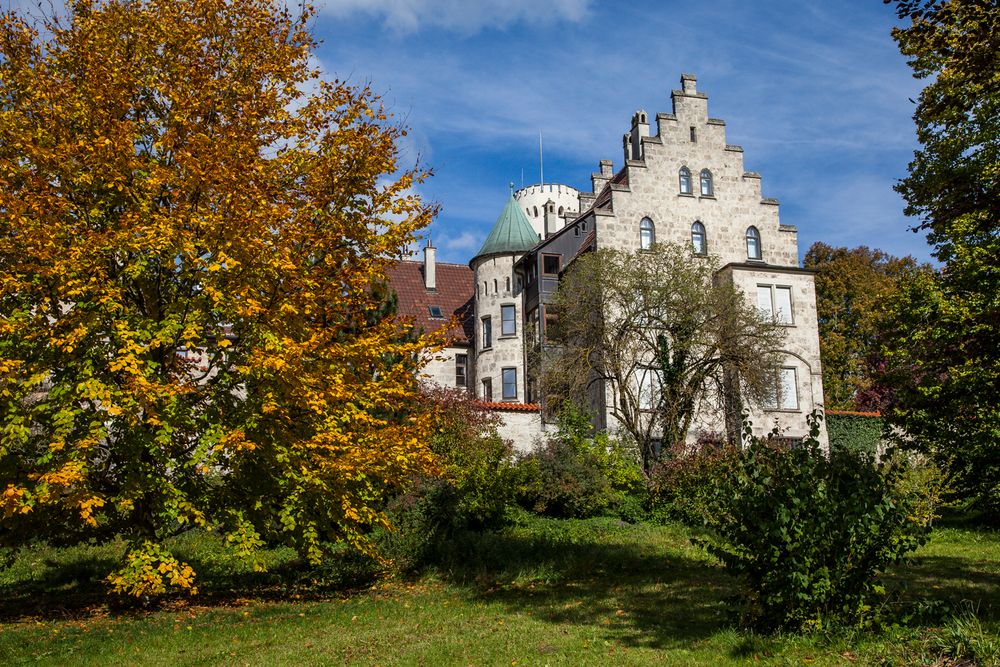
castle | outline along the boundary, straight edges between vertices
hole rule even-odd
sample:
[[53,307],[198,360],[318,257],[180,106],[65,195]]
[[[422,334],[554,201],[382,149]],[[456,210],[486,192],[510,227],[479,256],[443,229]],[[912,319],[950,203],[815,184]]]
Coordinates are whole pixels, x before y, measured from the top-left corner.
[[[750,412],[755,431],[762,436],[777,425],[787,439],[799,439],[809,432],[806,416],[823,405],[815,293],[813,272],[799,267],[796,227],[780,223],[778,201],[761,196],[761,175],[744,169],[742,147],[726,143],[725,121],[709,117],[707,95],[697,90],[695,76],[684,74],[680,89],[671,91],[672,113],[658,113],[652,120],[643,109],[636,112],[623,139],[623,166],[616,172],[611,161],[601,160],[589,193],[558,184],[536,184],[513,192],[483,245],[467,266],[436,262],[436,249],[427,244],[422,261],[401,261],[389,276],[399,298],[399,311],[428,330],[444,326],[454,315],[461,326],[450,333],[451,345],[427,369],[428,380],[440,385],[463,387],[503,417],[503,432],[520,450],[529,449],[547,427],[526,349],[526,332],[538,332],[543,341],[549,315],[546,310],[562,273],[584,252],[606,247],[639,252],[657,242],[687,244],[695,255],[713,256],[721,265],[716,277],[731,281],[759,308],[788,328],[782,364],[774,372],[780,390],[773,405]],[[595,406],[595,426],[614,432],[617,428],[603,397]],[[723,414],[701,414],[697,423],[723,425]],[[825,428],[819,438],[826,444]]]

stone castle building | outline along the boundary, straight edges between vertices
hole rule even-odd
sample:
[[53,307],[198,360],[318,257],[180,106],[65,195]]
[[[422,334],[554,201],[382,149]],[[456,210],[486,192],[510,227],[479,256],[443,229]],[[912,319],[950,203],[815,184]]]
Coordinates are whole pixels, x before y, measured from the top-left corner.
[[[611,161],[601,159],[589,193],[558,184],[535,184],[513,192],[481,248],[466,266],[436,262],[435,249],[428,244],[422,261],[400,262],[391,274],[402,314],[411,316],[426,329],[439,328],[455,315],[461,326],[451,333],[452,345],[427,368],[428,379],[440,385],[464,387],[504,418],[504,432],[519,449],[529,449],[546,428],[536,382],[537,370],[529,367],[525,332],[545,338],[548,305],[563,271],[571,270],[573,260],[588,251],[606,247],[638,252],[659,241],[689,245],[695,255],[713,256],[721,265],[717,277],[731,281],[747,295],[747,299],[788,327],[783,360],[776,372],[776,404],[751,412],[755,430],[762,435],[778,425],[786,438],[801,438],[808,433],[807,415],[823,404],[813,272],[799,267],[796,227],[780,223],[778,201],[762,196],[760,175],[744,168],[742,147],[727,143],[725,121],[708,116],[707,95],[697,90],[695,76],[682,75],[680,89],[672,91],[672,114],[637,111],[623,140],[623,165],[616,172]],[[591,401],[597,427],[615,431],[617,426],[606,403],[614,398],[606,388]],[[697,429],[725,431],[724,414],[699,414]],[[693,428],[689,440],[699,436]]]

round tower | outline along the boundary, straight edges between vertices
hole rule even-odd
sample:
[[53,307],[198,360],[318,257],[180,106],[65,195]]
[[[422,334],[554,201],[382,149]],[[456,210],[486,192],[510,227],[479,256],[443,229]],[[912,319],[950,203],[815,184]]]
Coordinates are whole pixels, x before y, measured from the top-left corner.
[[539,237],[524,213],[521,205],[512,194],[480,250],[470,262],[475,278],[475,366],[476,396],[481,399],[496,402],[524,402],[526,393],[523,335],[522,286],[513,270],[516,261],[539,242]]
[[[535,232],[540,238],[544,238],[562,228],[564,224],[563,214],[578,211],[579,205],[578,201],[579,191],[567,185],[555,184],[536,184],[519,189],[513,195]],[[547,216],[549,220],[549,229],[545,228]]]

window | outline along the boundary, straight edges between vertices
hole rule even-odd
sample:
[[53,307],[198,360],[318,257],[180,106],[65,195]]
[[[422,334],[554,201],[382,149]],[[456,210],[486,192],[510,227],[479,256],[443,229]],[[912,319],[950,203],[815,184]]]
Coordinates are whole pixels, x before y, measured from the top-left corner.
[[761,251],[761,240],[759,232],[756,227],[752,226],[746,230],[746,237],[747,255],[749,259],[760,260],[762,256]]
[[791,287],[785,286],[763,285],[758,284],[757,289],[758,307],[764,317],[775,321],[781,324],[793,324],[791,297]]
[[544,318],[545,336],[546,340],[559,338],[558,324],[559,324],[558,310],[553,304],[544,304]]
[[575,225],[574,228],[574,236],[579,237],[580,233],[580,227],[577,225]]
[[535,207],[533,207],[533,217],[538,217],[538,211],[537,206]]
[[517,400],[517,379],[516,368],[502,368],[502,395],[503,399],[508,399]]
[[535,378],[528,378],[526,382],[526,402],[532,403],[537,400],[536,383]]
[[456,354],[455,360],[456,364],[455,370],[456,372],[456,386],[461,387],[467,387],[467,377],[468,355],[464,354]]
[[697,141],[697,131],[695,126],[690,126],[689,131],[690,129],[690,141],[693,143]]
[[508,293],[511,291],[511,281],[509,276],[505,278],[505,288]]
[[499,286],[499,284],[497,279],[494,279],[494,294],[498,294],[499,292],[498,284]]
[[640,249],[645,250],[649,250],[655,241],[655,232],[653,222],[648,218],[643,218],[640,223]]
[[692,194],[691,171],[684,165],[679,172],[679,188],[680,194],[684,194],[688,195]]
[[432,319],[444,319],[444,317],[440,306],[432,305],[428,307],[429,311],[429,314]]
[[501,335],[508,336],[516,335],[515,305],[501,305],[501,318],[502,322],[501,331]]
[[561,218],[563,216],[564,212],[564,207],[562,206],[560,206],[558,210],[558,214]]
[[482,333],[483,349],[487,349],[492,347],[492,330],[491,317],[487,316],[482,318]]
[[659,400],[662,382],[659,371],[652,368],[643,368],[638,371],[638,401],[640,410],[653,410],[657,408]]
[[787,410],[794,411],[799,409],[797,386],[797,370],[793,367],[782,367],[776,369],[773,393],[766,398],[764,407],[774,410]]
[[549,254],[542,254],[542,274],[548,276],[558,276],[561,266],[561,255]]
[[700,174],[700,178],[701,196],[714,196],[713,181],[711,172],[707,169],[703,169]]
[[705,255],[707,252],[706,233],[705,228],[702,223],[696,221],[692,226],[691,233],[693,252],[698,255]]
[[492,387],[492,383],[491,378],[488,377],[482,380],[482,399],[488,402],[492,402],[493,398]]

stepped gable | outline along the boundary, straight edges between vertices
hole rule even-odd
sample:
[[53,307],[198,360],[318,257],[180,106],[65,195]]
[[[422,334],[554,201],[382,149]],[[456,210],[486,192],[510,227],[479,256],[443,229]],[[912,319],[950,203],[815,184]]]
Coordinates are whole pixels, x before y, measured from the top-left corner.
[[511,195],[480,250],[473,259],[484,256],[498,254],[521,254],[533,248],[539,241],[538,235],[512,195]]
[[[473,304],[474,282],[473,272],[468,266],[436,262],[436,290],[425,289],[422,261],[401,261],[388,269],[389,282],[398,295],[398,314],[412,318],[415,324],[428,332],[435,331],[447,324],[451,317],[457,317],[461,326],[450,332],[453,344],[470,346],[474,335],[473,324]],[[444,319],[432,318],[430,310],[432,306],[440,307]]]

